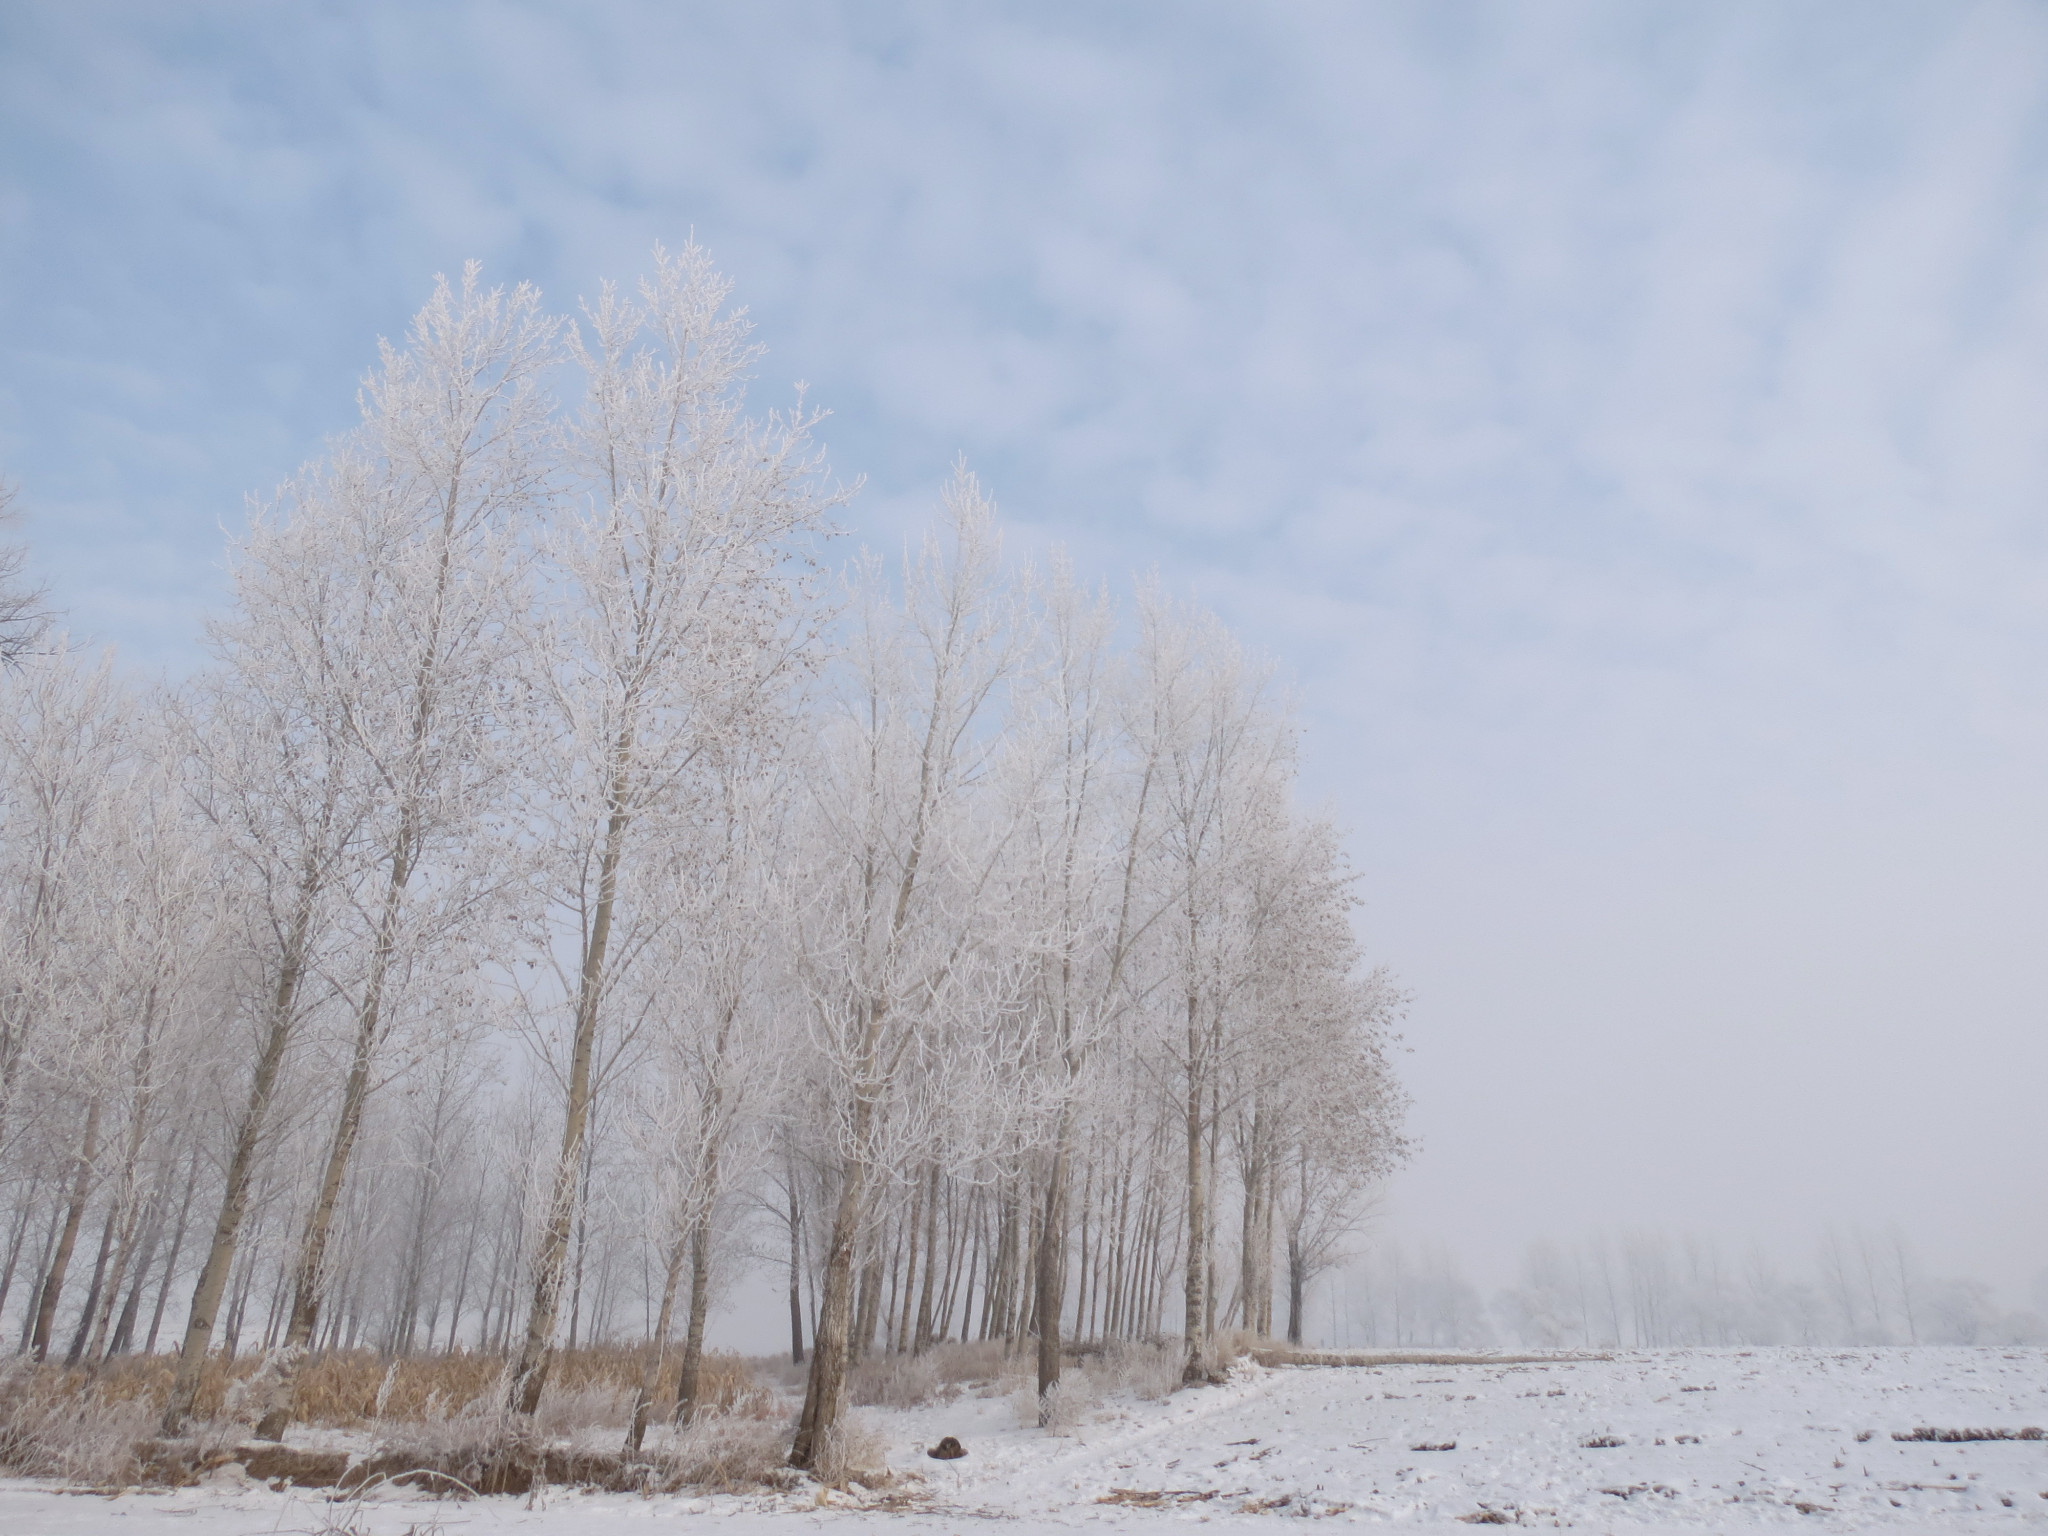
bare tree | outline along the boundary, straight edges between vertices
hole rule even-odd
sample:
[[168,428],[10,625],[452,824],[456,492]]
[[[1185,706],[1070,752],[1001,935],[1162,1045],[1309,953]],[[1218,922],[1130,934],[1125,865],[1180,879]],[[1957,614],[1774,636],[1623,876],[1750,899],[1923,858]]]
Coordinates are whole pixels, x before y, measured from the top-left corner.
[[[28,551],[25,545],[0,541],[0,664],[14,665],[37,650],[45,641],[54,617],[47,605],[48,589],[28,576]],[[18,493],[15,488],[0,482],[0,531],[20,520],[14,505]]]
[[307,647],[301,605],[326,597],[324,586],[304,583],[298,553],[308,542],[318,549],[322,510],[318,484],[301,481],[251,534],[235,571],[241,612],[212,629],[222,666],[199,683],[186,717],[196,805],[215,835],[233,892],[227,929],[241,981],[223,1025],[246,1033],[248,1081],[231,1124],[220,1206],[192,1298],[162,1432],[177,1434],[192,1408],[235,1256],[287,1055],[326,994],[320,985],[324,962],[332,960],[352,886],[364,873],[367,767],[348,723],[323,707],[324,691],[307,683],[322,661],[317,649]]
[[560,1148],[547,1179],[528,1317],[510,1392],[517,1411],[534,1412],[546,1379],[559,1316],[597,1073],[599,1036],[613,988],[655,928],[620,903],[640,856],[662,856],[661,822],[699,757],[740,730],[803,660],[811,631],[803,607],[802,541],[820,528],[834,498],[820,492],[808,414],[751,421],[744,413],[744,375],[757,357],[743,315],[723,312],[730,286],[694,245],[673,256],[660,252],[635,304],[608,287],[587,314],[591,336],[571,339],[587,377],[587,405],[570,441],[570,459],[590,504],[551,549],[559,576],[558,617],[541,642],[537,686],[545,701],[542,746],[549,772],[537,821],[564,935],[548,953],[564,955],[565,1052],[550,1061],[563,1086],[564,1120]]
[[[190,1287],[165,1432],[190,1418],[208,1351],[271,1350],[252,1399],[265,1435],[285,1431],[300,1363],[319,1348],[503,1351],[512,1411],[536,1411],[558,1347],[639,1337],[647,1346],[627,1443],[641,1447],[678,1354],[673,1416],[700,1411],[708,1320],[721,1291],[751,1260],[787,1279],[793,1359],[810,1366],[791,1462],[829,1460],[856,1362],[969,1337],[1036,1354],[1040,1422],[1050,1422],[1069,1342],[1181,1334],[1184,1380],[1212,1377],[1220,1327],[1304,1329],[1305,1301],[1402,1153],[1402,1099],[1384,1054],[1400,997],[1362,962],[1336,829],[1297,808],[1289,701],[1214,618],[1144,587],[1127,628],[1105,592],[1004,564],[991,504],[963,467],[944,490],[945,528],[894,565],[864,554],[829,604],[817,568],[832,506],[809,414],[749,416],[743,388],[760,352],[696,248],[665,255],[630,300],[608,287],[569,332],[527,291],[444,282],[362,388],[362,421],[256,514],[233,551],[234,607],[210,627],[216,665],[171,701],[140,700],[34,628],[38,603],[8,608],[22,565],[0,562],[0,1301],[24,1348],[91,1363],[153,1340]],[[1740,1301],[1710,1248],[1688,1245],[1677,1268],[1605,1270],[1612,1327],[1733,1337]],[[1396,1268],[1394,1334],[1438,1336],[1484,1327],[1448,1260]],[[1838,1264],[1848,1309],[1944,1329],[1993,1327],[1978,1305],[1886,1301],[1899,1261]],[[1575,1296],[1589,1338],[1599,1289],[1583,1271]]]
[[502,719],[530,598],[524,566],[549,467],[548,405],[537,376],[552,360],[556,324],[542,314],[534,290],[484,290],[471,263],[458,291],[442,279],[411,327],[405,352],[386,344],[380,369],[364,390],[365,425],[337,456],[291,550],[311,591],[277,615],[299,629],[301,708],[333,718],[360,758],[364,857],[376,866],[359,924],[365,956],[350,1001],[355,1030],[337,1114],[296,1260],[291,1313],[258,1436],[277,1439],[289,1420],[296,1368],[317,1328],[327,1243],[393,1012],[389,991],[409,960],[477,919],[483,904],[517,871],[513,848],[486,835],[507,764]]
[[789,1459],[798,1468],[815,1465],[840,1419],[853,1349],[855,1268],[880,1185],[892,1172],[891,1149],[915,1140],[901,1117],[905,1081],[941,1009],[961,1020],[989,1001],[973,984],[980,899],[999,862],[1002,828],[975,827],[968,800],[994,749],[988,714],[1017,657],[1013,626],[997,592],[999,550],[990,504],[963,468],[944,496],[954,543],[949,559],[932,540],[906,575],[903,607],[890,604],[877,563],[868,560],[857,577],[849,652],[811,795],[810,859],[799,943],[836,1183],[806,1395]]
[[653,943],[632,987],[645,995],[653,1040],[637,1106],[667,1237],[662,1285],[651,1342],[628,1433],[628,1450],[639,1450],[650,1415],[679,1290],[686,1272],[684,1341],[675,1402],[676,1418],[686,1424],[697,1411],[713,1270],[734,1186],[751,1172],[769,1126],[765,1114],[779,1060],[788,1053],[785,979],[777,975],[783,930],[779,910],[786,898],[778,888],[789,784],[782,772],[781,732],[763,730],[709,758],[693,836],[678,837],[657,879],[673,888],[671,921]]

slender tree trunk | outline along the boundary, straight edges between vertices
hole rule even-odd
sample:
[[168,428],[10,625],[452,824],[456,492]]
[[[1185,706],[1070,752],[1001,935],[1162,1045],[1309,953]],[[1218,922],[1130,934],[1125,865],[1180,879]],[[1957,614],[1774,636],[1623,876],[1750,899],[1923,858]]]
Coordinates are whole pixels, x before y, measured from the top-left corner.
[[607,800],[610,808],[599,873],[598,897],[581,965],[563,1137],[535,1260],[533,1297],[525,1336],[511,1383],[511,1407],[529,1418],[537,1410],[550,1366],[574,1219],[590,1109],[592,1069],[620,865],[631,820],[627,797],[633,742],[630,728],[622,732],[615,750]]
[[938,1210],[940,1189],[938,1164],[934,1162],[929,1173],[926,1201],[924,1244],[925,1250],[923,1281],[919,1298],[912,1350],[914,1354],[922,1355],[932,1344],[933,1308],[938,1252]]
[[701,1369],[707,1316],[713,1215],[707,1205],[694,1214],[690,1245],[690,1285],[684,1349],[677,1390],[676,1416],[678,1423],[686,1425],[692,1422],[700,1410]]
[[901,1282],[897,1285],[896,1266],[892,1260],[891,1351],[900,1354],[911,1349],[913,1317],[912,1303],[921,1255],[919,1233],[923,1215],[923,1181],[913,1188],[912,1204],[899,1238],[898,1247],[901,1257]]
[[1061,1375],[1061,1316],[1064,1302],[1065,1194],[1071,1114],[1063,1108],[1043,1197],[1036,1267],[1037,1367],[1038,1424],[1042,1428],[1051,1425],[1055,1394]]
[[1207,1194],[1203,1131],[1205,1086],[1201,1072],[1202,1048],[1198,1018],[1198,996],[1191,990],[1186,997],[1188,1053],[1185,1123],[1188,1246],[1184,1268],[1185,1292],[1183,1383],[1194,1383],[1209,1379],[1208,1340],[1204,1327],[1208,1316],[1207,1277],[1203,1240],[1207,1225]]
[[625,1446],[629,1454],[637,1454],[642,1448],[672,1325],[674,1303],[685,1253],[686,1237],[679,1237],[670,1247],[657,1316],[643,1366]]
[[1084,1345],[1091,1336],[1088,1313],[1090,1297],[1091,1267],[1092,1256],[1090,1246],[1093,1180],[1093,1165],[1091,1161],[1084,1164],[1084,1188],[1080,1207],[1076,1277],[1075,1338]]
[[27,1233],[38,1205],[37,1197],[41,1189],[42,1171],[39,1165],[33,1174],[28,1188],[24,1193],[10,1232],[4,1268],[0,1268],[0,1312],[4,1310]]
[[82,1355],[89,1361],[96,1362],[103,1360],[117,1304],[151,1215],[140,1199],[132,1178],[124,1178],[124,1188],[119,1201],[121,1220],[112,1257],[112,1267],[102,1288],[96,1284],[97,1302],[91,1310],[92,1326]]
[[231,1286],[233,1298],[224,1332],[222,1351],[225,1358],[231,1361],[237,1356],[246,1315],[247,1301],[253,1285],[257,1254],[252,1248],[243,1252],[240,1259],[239,1281]]
[[[1215,1244],[1217,1215],[1215,1193],[1218,1187],[1218,1148],[1220,1136],[1215,1129],[1220,1125],[1220,1085],[1212,1075],[1208,1114],[1204,1122],[1208,1143],[1205,1189],[1205,1219],[1202,1225],[1201,1258],[1205,1276],[1203,1333],[1207,1350],[1213,1358],[1217,1330],[1218,1278]],[[1220,1060],[1220,1045],[1212,1052],[1211,1061]]]
[[864,1098],[855,1100],[853,1145],[857,1150],[845,1169],[826,1251],[822,1294],[816,1326],[813,1355],[803,1407],[789,1458],[791,1466],[808,1470],[815,1465],[842,1413],[849,1360],[853,1267],[865,1193],[866,1168],[862,1159],[874,1109]]
[[383,992],[396,942],[397,925],[410,870],[410,859],[401,852],[392,863],[365,989],[358,1013],[354,1047],[341,1105],[315,1201],[305,1224],[293,1276],[293,1308],[275,1367],[273,1395],[254,1432],[259,1439],[279,1440],[292,1417],[298,1369],[316,1332],[325,1257],[340,1196],[368,1098],[376,1044],[381,1034]]
[[38,1299],[31,1342],[32,1355],[38,1362],[46,1359],[58,1302],[91,1190],[91,1176],[97,1153],[97,1142],[102,1110],[97,1096],[89,1106],[82,1146],[76,1162],[72,1192],[57,1245],[49,1264]]
[[97,1316],[107,1276],[107,1266],[113,1249],[117,1224],[121,1214],[117,1206],[111,1205],[107,1210],[89,1287],[65,1361],[66,1366],[75,1366],[81,1362]]
[[17,1353],[27,1353],[30,1348],[36,1322],[40,1314],[40,1301],[42,1293],[42,1277],[46,1275],[52,1255],[68,1209],[68,1200],[51,1212],[49,1222],[33,1268],[31,1272],[36,1278],[21,1323]]
[[790,1170],[789,1199],[789,1218],[790,1248],[788,1300],[791,1330],[791,1357],[793,1365],[802,1365],[805,1361],[803,1314],[800,1295],[802,1274],[801,1215],[795,1169],[793,1163]]
[[1303,1341],[1304,1307],[1307,1277],[1304,1256],[1298,1236],[1290,1231],[1288,1239],[1288,1309],[1287,1338],[1290,1345],[1299,1346]]
[[1269,1171],[1262,1197],[1262,1225],[1257,1237],[1261,1259],[1262,1282],[1259,1295],[1260,1319],[1258,1330],[1262,1337],[1271,1337],[1273,1330],[1273,1301],[1272,1260],[1275,1232],[1275,1217],[1278,1204],[1278,1175],[1277,1160],[1272,1160],[1274,1164]]
[[178,1436],[194,1408],[218,1310],[227,1285],[248,1200],[259,1142],[265,1127],[286,1049],[293,1034],[302,961],[311,926],[311,881],[307,881],[295,919],[290,945],[271,1000],[265,1033],[229,1161],[221,1208],[194,1293],[170,1394],[162,1419],[161,1433],[166,1437]]
[[94,1349],[95,1358],[102,1361],[127,1351],[131,1345],[140,1307],[164,1224],[166,1190],[160,1182],[150,1201],[142,1224],[137,1251],[132,1264],[132,1274],[127,1280],[127,1296],[113,1325],[111,1334],[101,1347]]
[[461,1319],[467,1298],[469,1278],[476,1249],[477,1205],[471,1205],[472,1214],[465,1237],[452,1300],[446,1349],[450,1353],[455,1352]]
[[200,1153],[196,1144],[190,1156],[187,1180],[162,1281],[153,1310],[152,1317],[143,1350],[144,1354],[153,1354],[170,1293],[176,1274],[196,1185]]
[[883,1262],[879,1239],[877,1235],[870,1243],[866,1260],[860,1267],[860,1280],[855,1328],[849,1355],[849,1365],[860,1363],[872,1351],[879,1312],[883,1277]]

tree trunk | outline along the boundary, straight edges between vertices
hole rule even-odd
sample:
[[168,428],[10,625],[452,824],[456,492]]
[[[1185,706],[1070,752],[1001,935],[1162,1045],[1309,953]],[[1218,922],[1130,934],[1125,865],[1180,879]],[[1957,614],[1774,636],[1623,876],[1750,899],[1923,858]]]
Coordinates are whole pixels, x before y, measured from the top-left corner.
[[550,1366],[575,1214],[590,1109],[592,1065],[621,860],[631,819],[627,792],[634,740],[630,726],[622,731],[615,748],[607,798],[610,809],[599,871],[598,897],[581,965],[563,1137],[535,1262],[534,1290],[526,1333],[511,1383],[511,1407],[526,1417],[536,1412]]
[[670,1249],[658,1311],[635,1399],[626,1445],[629,1454],[637,1454],[642,1447],[672,1324],[673,1307],[685,1250],[684,1240],[679,1237]]
[[790,1169],[789,1199],[789,1219],[790,1247],[788,1299],[791,1330],[791,1357],[793,1366],[805,1363],[803,1315],[801,1301],[802,1257],[801,1244],[801,1215],[794,1165]]
[[695,1213],[691,1237],[690,1286],[685,1340],[676,1401],[676,1419],[679,1424],[689,1425],[700,1409],[701,1370],[705,1330],[707,1321],[711,1237],[711,1213],[707,1206]]
[[143,1350],[144,1354],[153,1354],[171,1288],[174,1282],[195,1190],[200,1157],[199,1148],[195,1146],[190,1157],[187,1180],[161,1285],[158,1292]]
[[1208,1314],[1204,1236],[1207,1226],[1207,1194],[1203,1128],[1205,1086],[1201,1070],[1201,1049],[1197,996],[1191,991],[1186,998],[1188,1053],[1185,1123],[1187,1202],[1187,1249],[1184,1267],[1185,1289],[1183,1384],[1205,1381],[1209,1378],[1208,1343],[1204,1325]]
[[1044,1194],[1036,1264],[1037,1372],[1038,1426],[1044,1428],[1050,1426],[1061,1372],[1061,1316],[1064,1298],[1064,1259],[1065,1189],[1068,1159],[1066,1114],[1064,1110]]
[[919,1298],[912,1349],[914,1355],[922,1355],[932,1344],[933,1309],[938,1252],[939,1167],[935,1161],[929,1174],[925,1216],[925,1255],[922,1287]]
[[166,1191],[160,1183],[150,1201],[142,1222],[136,1253],[132,1260],[132,1277],[127,1278],[127,1297],[113,1323],[110,1336],[91,1349],[95,1359],[102,1362],[127,1350],[131,1344],[142,1297],[162,1232]]
[[193,1296],[170,1395],[162,1419],[161,1432],[166,1438],[179,1435],[194,1408],[219,1306],[225,1291],[248,1198],[257,1152],[295,1020],[296,996],[301,978],[301,960],[311,928],[310,889],[302,891],[302,909],[296,914],[291,943],[272,997],[266,1031],[230,1156],[220,1212]]
[[1288,1242],[1288,1265],[1289,1269],[1287,1338],[1290,1345],[1299,1346],[1303,1342],[1304,1304],[1307,1278],[1305,1256],[1297,1236],[1290,1232]]
[[292,1312],[275,1366],[272,1398],[254,1431],[258,1439],[280,1440],[292,1416],[298,1371],[317,1329],[325,1256],[339,1199],[367,1102],[375,1049],[381,1030],[383,990],[395,945],[398,918],[411,860],[401,853],[393,862],[380,917],[377,940],[358,1015],[354,1048],[338,1119],[330,1143],[319,1189],[305,1226],[293,1278]]
[[75,1366],[80,1363],[91,1335],[107,1280],[107,1265],[113,1250],[117,1225],[122,1215],[117,1205],[110,1205],[106,1213],[100,1242],[89,1287],[65,1361],[66,1366]]
[[77,1160],[72,1192],[55,1252],[50,1260],[38,1299],[31,1341],[32,1357],[39,1362],[46,1359],[57,1306],[90,1193],[93,1164],[97,1154],[97,1139],[102,1110],[100,1100],[96,1097],[89,1106],[82,1147]]
[[0,1267],[0,1312],[4,1310],[16,1271],[17,1264],[38,1204],[37,1197],[41,1190],[42,1170],[38,1164],[20,1201],[18,1212],[10,1232],[4,1267]]
[[857,1312],[848,1361],[849,1366],[860,1363],[872,1350],[879,1313],[883,1278],[883,1261],[879,1239],[881,1234],[874,1234],[865,1262],[861,1265]]
[[[857,1151],[845,1170],[826,1252],[823,1285],[805,1400],[789,1458],[790,1465],[800,1469],[814,1468],[843,1411],[848,1361],[855,1245],[861,1223],[866,1171]],[[872,1109],[865,1101],[855,1103],[854,1146],[863,1147]]]

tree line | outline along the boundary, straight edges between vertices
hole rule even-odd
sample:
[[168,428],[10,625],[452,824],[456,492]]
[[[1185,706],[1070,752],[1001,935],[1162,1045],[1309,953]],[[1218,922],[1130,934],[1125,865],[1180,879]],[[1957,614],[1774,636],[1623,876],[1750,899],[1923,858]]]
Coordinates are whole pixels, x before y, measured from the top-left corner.
[[1296,727],[1274,677],[1213,618],[1146,583],[1122,604],[1066,567],[1006,560],[991,502],[963,466],[944,488],[939,528],[899,562],[829,559],[840,505],[808,406],[750,413],[745,386],[759,355],[724,280],[692,246],[564,319],[531,289],[444,282],[361,387],[361,423],[257,510],[230,550],[232,604],[208,625],[209,666],[173,686],[145,687],[51,635],[15,564],[0,615],[0,1308],[34,1357],[90,1365],[132,1350],[177,1352],[164,1432],[190,1418],[208,1352],[263,1351],[259,1433],[282,1434],[308,1353],[341,1348],[499,1351],[509,1409],[535,1412],[557,1350],[599,1340],[641,1345],[647,1361],[631,1434],[695,1411],[707,1315],[736,1278],[785,1276],[793,1357],[810,1369],[791,1460],[809,1466],[841,1417],[849,1369],[865,1355],[975,1337],[1035,1350],[1042,1402],[1070,1343],[1179,1334],[1190,1381],[1212,1374],[1223,1330],[1302,1334],[1304,1297],[1405,1145],[1388,1051],[1402,996],[1361,958],[1338,828],[1295,804]]
[[1808,1266],[1790,1265],[1754,1243],[1731,1248],[1708,1235],[1639,1228],[1592,1233],[1570,1243],[1543,1238],[1528,1245],[1517,1280],[1487,1298],[1441,1244],[1406,1245],[1384,1237],[1333,1277],[1318,1301],[1317,1320],[1326,1339],[1342,1345],[1481,1348],[1508,1342],[1536,1348],[1663,1348],[1747,1346],[2040,1345],[2048,1339],[2048,1271],[2036,1276],[2022,1307],[2011,1308],[1982,1280],[1929,1273],[1903,1231],[1830,1227],[1815,1244]]

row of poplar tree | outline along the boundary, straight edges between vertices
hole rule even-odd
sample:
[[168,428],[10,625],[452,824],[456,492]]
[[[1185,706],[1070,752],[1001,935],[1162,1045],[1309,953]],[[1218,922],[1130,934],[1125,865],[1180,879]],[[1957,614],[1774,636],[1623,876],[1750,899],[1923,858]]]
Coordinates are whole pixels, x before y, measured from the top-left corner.
[[[1286,701],[1214,620],[1147,588],[1122,609],[1057,563],[1037,572],[1003,560],[989,504],[963,469],[944,492],[942,530],[900,562],[827,562],[837,505],[807,410],[748,414],[743,385],[758,355],[718,273],[691,247],[564,321],[530,291],[444,283],[361,388],[362,423],[258,511],[231,551],[232,606],[209,627],[210,667],[154,690],[24,627],[0,681],[0,1302],[34,1356],[90,1363],[163,1342],[179,1354],[165,1432],[190,1416],[208,1351],[267,1349],[261,1433],[282,1433],[308,1352],[347,1347],[501,1350],[512,1411],[535,1412],[556,1350],[594,1340],[643,1342],[648,1363],[633,1426],[694,1409],[707,1314],[736,1275],[786,1272],[793,1351],[811,1367],[792,1461],[817,1456],[861,1354],[970,1337],[1036,1342],[1041,1393],[1058,1381],[1062,1342],[1181,1334],[1190,1379],[1210,1373],[1219,1329],[1300,1332],[1303,1294],[1401,1151],[1402,1097],[1385,1060],[1399,994],[1360,962],[1338,833],[1291,802],[1295,742]],[[678,1399],[656,1404],[653,1383],[681,1355]]]

